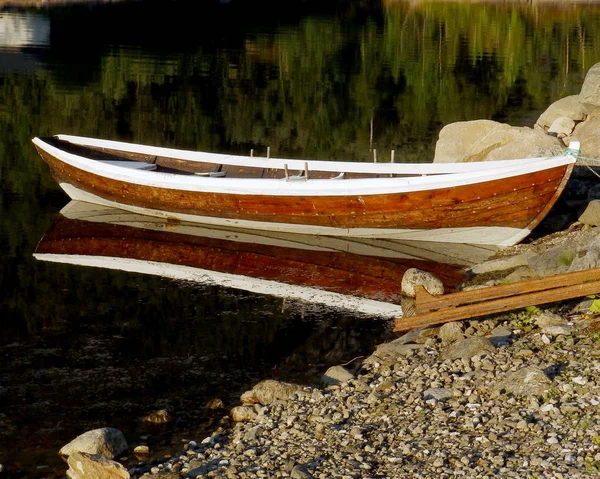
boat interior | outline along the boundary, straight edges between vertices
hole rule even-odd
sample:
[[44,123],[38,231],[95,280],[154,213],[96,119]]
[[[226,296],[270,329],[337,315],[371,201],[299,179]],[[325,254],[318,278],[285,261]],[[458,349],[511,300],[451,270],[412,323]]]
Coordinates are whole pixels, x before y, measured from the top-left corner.
[[136,169],[151,170],[174,174],[203,176],[208,177],[247,178],[261,178],[295,180],[304,181],[308,179],[328,179],[337,180],[363,178],[384,178],[414,176],[412,175],[384,173],[386,174],[369,173],[320,171],[310,170],[307,162],[302,170],[283,168],[278,167],[270,168],[244,166],[197,161],[161,156],[130,152],[99,147],[79,145],[56,137],[45,137],[43,141],[64,151],[81,157],[125,167]]

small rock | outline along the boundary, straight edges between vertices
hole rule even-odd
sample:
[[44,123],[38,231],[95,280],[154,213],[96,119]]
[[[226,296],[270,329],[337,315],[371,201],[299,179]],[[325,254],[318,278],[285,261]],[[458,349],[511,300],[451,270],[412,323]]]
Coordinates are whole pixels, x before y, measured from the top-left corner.
[[481,337],[473,337],[462,340],[456,342],[443,351],[441,356],[443,360],[449,359],[468,358],[485,353],[490,353],[495,351],[495,347],[487,338]]
[[295,465],[291,471],[290,475],[292,479],[313,479],[313,477],[307,470],[305,466],[301,465]]
[[551,388],[552,382],[542,370],[533,366],[529,366],[521,369],[513,373],[503,380],[494,388],[494,392],[497,394],[503,391],[510,394],[524,396],[541,396]]
[[512,330],[505,327],[500,326],[500,327],[495,328],[491,331],[489,339],[492,344],[496,347],[502,346],[510,343],[510,339],[512,335]]
[[425,400],[430,399],[434,399],[438,401],[445,401],[453,397],[453,390],[446,388],[429,388],[423,392],[423,396]]
[[454,322],[449,322],[442,325],[439,330],[439,336],[442,341],[442,343],[447,344],[452,343],[456,341],[464,338],[463,333],[463,327],[461,323],[456,321],[452,321]]
[[401,285],[402,293],[407,296],[413,298],[415,297],[415,287],[419,285],[423,286],[428,293],[434,295],[442,295],[444,292],[444,286],[441,280],[431,273],[414,268],[410,268],[404,274]]
[[547,335],[552,336],[565,335],[569,335],[573,333],[574,327],[571,325],[564,323],[565,324],[560,324],[548,325],[542,328],[542,332]]
[[151,424],[156,424],[158,425],[163,424],[167,424],[174,419],[166,409],[162,409],[153,412],[144,417],[144,421]]
[[532,319],[532,320],[538,327],[543,328],[547,326],[561,324],[565,323],[565,321],[562,317],[557,314],[553,313],[549,311],[543,311],[542,313]]
[[238,422],[246,422],[254,420],[258,415],[254,407],[250,406],[236,406],[230,410],[230,415],[233,421]]
[[70,479],[129,479],[131,474],[119,463],[112,460],[101,454],[90,454],[83,452],[73,452],[67,460],[69,467],[66,473]]
[[92,455],[97,454],[101,454],[110,459],[117,457],[128,449],[127,442],[123,434],[120,430],[113,428],[107,427],[88,431],[77,437],[60,449],[59,455],[64,456],[69,456],[76,452],[86,453]]
[[139,445],[134,448],[133,453],[137,455],[149,455],[150,451],[148,446],[146,445]]
[[331,366],[321,378],[321,383],[325,386],[338,385],[346,382],[354,378],[354,375],[342,366]]
[[268,405],[277,400],[283,400],[288,398],[297,391],[301,390],[302,386],[295,384],[272,380],[265,380],[260,382],[249,391],[246,391],[241,397],[241,402],[246,405],[258,403],[264,405]]
[[219,398],[214,398],[210,400],[206,403],[206,408],[212,410],[219,409],[223,409],[225,406],[223,401]]

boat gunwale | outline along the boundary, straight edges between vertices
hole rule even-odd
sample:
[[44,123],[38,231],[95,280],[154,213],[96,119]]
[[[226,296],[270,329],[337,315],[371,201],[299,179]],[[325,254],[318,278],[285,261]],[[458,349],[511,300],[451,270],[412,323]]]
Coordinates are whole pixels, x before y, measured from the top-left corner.
[[119,181],[162,189],[201,192],[267,196],[352,196],[408,193],[420,191],[445,189],[522,176],[549,169],[572,165],[577,159],[569,154],[523,162],[519,160],[510,160],[510,165],[488,170],[481,169],[469,172],[447,173],[429,176],[425,175],[407,177],[373,178],[351,178],[342,180],[322,179],[309,179],[305,181],[290,181],[274,178],[246,178],[206,177],[195,175],[185,175],[156,171],[135,170],[101,161],[86,158],[60,149],[37,137],[33,139],[35,145],[56,159],[86,172]]
[[[537,157],[505,160],[450,163],[426,163],[354,162],[327,160],[315,160],[271,158],[204,152],[146,145],[110,140],[97,139],[70,135],[59,134],[52,137],[62,141],[84,147],[90,147],[103,148],[131,153],[141,154],[194,162],[260,168],[283,169],[285,165],[292,170],[303,170],[307,163],[309,170],[339,173],[358,173],[412,175],[434,175],[464,173],[469,173],[481,170],[499,169],[550,160],[556,158],[572,156],[566,153],[551,157]],[[35,138],[42,141],[44,138]]]

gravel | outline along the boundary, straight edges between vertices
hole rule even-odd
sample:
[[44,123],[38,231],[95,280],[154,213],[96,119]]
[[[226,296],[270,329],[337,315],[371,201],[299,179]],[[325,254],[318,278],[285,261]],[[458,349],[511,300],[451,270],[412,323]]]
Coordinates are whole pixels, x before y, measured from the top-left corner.
[[[514,314],[464,323],[464,334],[470,337],[448,344],[448,335],[410,333],[407,337],[378,348],[347,381],[323,388],[303,387],[287,398],[276,400],[268,405],[254,404],[254,416],[246,422],[235,423],[225,417],[212,436],[197,439],[167,461],[154,465],[150,471],[131,470],[132,476],[146,479],[172,477],[277,478],[384,478],[391,477],[432,478],[491,478],[495,477],[584,478],[600,476],[600,360],[599,339],[588,316],[581,314],[575,319],[562,316],[562,334],[545,335],[531,317]],[[482,339],[491,336],[493,330],[506,338],[495,347]],[[470,354],[458,354],[462,340]],[[405,348],[405,344],[416,344],[424,338],[428,338],[416,348]]]

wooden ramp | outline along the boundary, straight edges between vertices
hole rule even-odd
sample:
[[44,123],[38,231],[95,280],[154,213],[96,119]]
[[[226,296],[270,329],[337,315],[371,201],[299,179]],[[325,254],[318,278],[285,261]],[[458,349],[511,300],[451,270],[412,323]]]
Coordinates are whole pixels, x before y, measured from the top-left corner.
[[432,296],[421,286],[416,286],[416,315],[409,317],[400,318],[395,321],[394,332],[400,332],[422,327],[440,324],[453,321],[509,311],[529,306],[549,303],[593,294],[600,293],[600,268],[562,274],[514,283],[473,290],[454,293],[441,296]]

